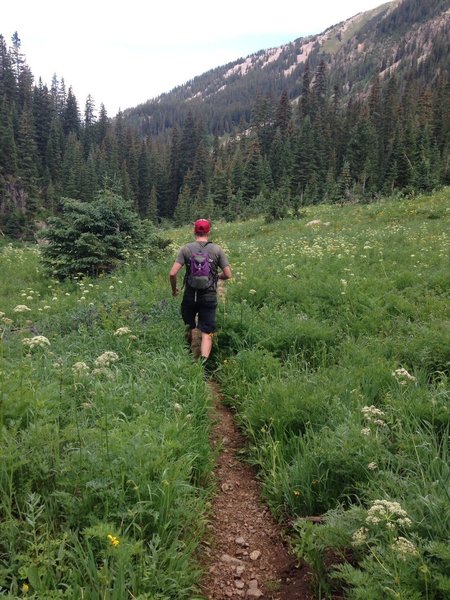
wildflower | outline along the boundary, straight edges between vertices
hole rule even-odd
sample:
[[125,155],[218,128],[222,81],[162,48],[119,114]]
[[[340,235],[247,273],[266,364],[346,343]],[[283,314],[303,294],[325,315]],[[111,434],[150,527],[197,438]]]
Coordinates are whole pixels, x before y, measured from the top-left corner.
[[179,403],[175,403],[174,406],[174,408],[176,412],[180,412],[182,411],[182,407]]
[[0,318],[5,316],[5,313],[4,313],[0,311]]
[[352,537],[352,543],[355,547],[363,545],[367,540],[368,533],[368,529],[364,527],[361,528],[355,531]]
[[361,429],[361,434],[365,436],[369,436],[371,432],[371,429],[368,427]]
[[122,336],[127,335],[131,333],[131,329],[128,327],[119,327],[114,333],[115,336]]
[[32,349],[36,347],[43,347],[50,346],[50,341],[44,336],[42,336],[38,335],[31,338],[23,338],[22,343]]
[[3,317],[2,320],[5,325],[11,325],[13,322],[13,320],[9,318],[5,317]]
[[372,462],[368,464],[367,467],[370,470],[377,470],[378,468],[378,467],[377,463],[373,462]]
[[302,493],[298,490],[294,490],[293,493],[295,496],[300,496],[301,494]]
[[397,526],[409,527],[412,523],[404,509],[403,510],[398,502],[385,500],[375,500],[372,504],[368,511],[366,521],[369,524],[377,524],[385,522],[390,530]]
[[112,535],[113,534],[108,534],[107,538],[112,546],[115,547],[119,546],[120,542],[120,541],[117,537]]
[[250,289],[249,292],[249,294],[256,294],[256,290],[254,289]]
[[340,280],[341,286],[342,284],[345,288],[348,284],[347,280],[343,279]]
[[25,305],[17,305],[13,310],[13,312],[26,312],[31,310],[30,308]]
[[76,362],[72,367],[72,371],[77,374],[87,373],[85,372],[89,371],[89,369],[88,365],[84,362],[80,361],[81,362]]
[[399,382],[400,384],[405,385],[405,384],[407,380],[412,381],[416,381],[416,377],[415,377],[408,372],[405,368],[399,368],[392,372],[392,376],[396,378]]
[[405,538],[400,536],[396,538],[391,547],[397,554],[398,558],[405,561],[409,557],[418,555],[418,550],[412,542]]
[[375,418],[378,418],[384,416],[384,412],[372,405],[370,406],[366,406],[361,409],[361,411],[368,422],[375,422]]
[[21,590],[23,594],[27,594],[28,593],[30,588],[28,584],[25,582],[24,582],[21,587]]
[[119,356],[114,352],[110,351],[106,351],[95,359],[95,365],[98,367],[104,367],[109,366],[119,360]]
[[109,369],[105,367],[100,367],[102,368],[97,368],[92,370],[92,374],[96,376],[105,376],[106,379],[114,379],[114,375]]

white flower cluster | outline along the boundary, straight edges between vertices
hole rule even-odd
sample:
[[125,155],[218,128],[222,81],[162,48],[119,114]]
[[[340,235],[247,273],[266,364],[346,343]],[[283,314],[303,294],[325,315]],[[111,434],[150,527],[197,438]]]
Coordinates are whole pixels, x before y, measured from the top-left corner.
[[354,533],[352,537],[352,542],[353,546],[357,547],[362,545],[367,542],[368,533],[368,529],[364,527],[363,527],[354,532]]
[[[367,422],[372,423],[381,427],[385,425],[385,421],[380,417],[384,417],[385,415],[383,411],[372,405],[370,406],[364,406],[361,410]],[[365,435],[369,435],[370,431],[366,433],[364,429],[362,432]]]
[[76,362],[72,367],[72,371],[76,374],[81,374],[85,373],[89,371],[89,367],[85,362],[79,361],[81,362]]
[[371,524],[375,524],[386,523],[387,529],[394,529],[399,526],[404,527],[410,527],[412,523],[405,510],[404,511],[398,502],[385,500],[375,500],[369,509],[366,519],[366,523]]
[[106,351],[95,359],[95,365],[98,367],[107,367],[116,362],[119,360],[119,356],[115,352],[111,351]]
[[392,372],[392,376],[396,378],[398,381],[400,385],[405,385],[409,381],[416,381],[416,377],[415,377],[408,372],[405,368],[399,368]]
[[50,346],[50,342],[47,337],[38,335],[31,338],[24,338],[22,341],[23,344],[27,346],[31,349],[38,347],[42,347],[44,348],[48,346]]
[[121,327],[117,329],[114,333],[115,336],[124,336],[132,333],[130,328],[125,326],[126,327]]
[[399,536],[395,540],[391,546],[392,549],[397,553],[397,557],[401,560],[407,560],[409,557],[418,555],[418,551],[416,547],[412,542],[407,539],[403,537]]
[[28,306],[24,305],[17,305],[12,311],[17,313],[31,311],[31,310]]

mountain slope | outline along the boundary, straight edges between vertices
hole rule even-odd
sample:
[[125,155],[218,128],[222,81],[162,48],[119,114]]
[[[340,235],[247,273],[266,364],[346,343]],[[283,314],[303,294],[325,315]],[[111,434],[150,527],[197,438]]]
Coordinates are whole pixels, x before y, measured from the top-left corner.
[[382,81],[394,73],[404,79],[417,79],[429,81],[450,67],[448,48],[450,41],[450,2],[446,0],[398,0],[381,5],[373,10],[361,13],[329,28],[320,34],[301,38],[279,47],[260,51],[209,71],[157,98],[124,112],[125,119],[138,128],[142,135],[160,135],[183,122],[188,110],[203,121],[208,131],[222,134],[231,131],[240,124],[249,122],[253,105],[258,94],[279,97],[285,89],[292,101],[299,96],[304,69],[307,61],[312,72],[322,59],[326,62],[328,74],[328,84],[332,90],[336,85],[342,95],[362,93],[377,75]]

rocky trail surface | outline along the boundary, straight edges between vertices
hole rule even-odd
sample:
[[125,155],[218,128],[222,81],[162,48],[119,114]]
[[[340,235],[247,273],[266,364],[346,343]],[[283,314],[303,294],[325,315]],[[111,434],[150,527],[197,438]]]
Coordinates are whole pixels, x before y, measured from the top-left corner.
[[214,400],[212,443],[219,451],[216,465],[213,475],[216,480],[216,494],[213,500],[207,538],[203,544],[202,561],[206,574],[201,584],[202,593],[209,600],[225,600],[231,598],[257,598],[276,600],[313,600],[310,590],[310,573],[306,567],[299,567],[295,558],[288,552],[287,545],[283,540],[283,529],[273,518],[268,508],[261,500],[260,486],[254,469],[242,459],[242,451],[245,446],[245,439],[235,424],[232,413],[223,403],[218,385],[211,380],[210,385]]

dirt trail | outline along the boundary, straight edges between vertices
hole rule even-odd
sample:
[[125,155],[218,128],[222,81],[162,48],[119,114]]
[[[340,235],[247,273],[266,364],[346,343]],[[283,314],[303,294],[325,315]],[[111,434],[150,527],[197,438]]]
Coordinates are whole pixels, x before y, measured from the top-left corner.
[[218,385],[211,380],[210,387],[214,398],[213,427],[211,443],[220,450],[213,475],[216,479],[217,491],[212,503],[208,537],[203,544],[202,561],[206,574],[201,584],[202,593],[210,600],[223,600],[231,598],[257,598],[276,600],[312,600],[313,596],[310,592],[310,574],[306,568],[297,568],[295,557],[288,553],[286,545],[283,541],[283,531],[273,518],[267,506],[261,501],[259,484],[254,469],[240,458],[240,454],[245,445],[245,439],[235,424],[232,412],[224,406]]

